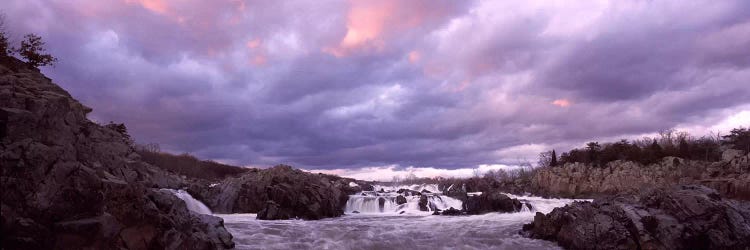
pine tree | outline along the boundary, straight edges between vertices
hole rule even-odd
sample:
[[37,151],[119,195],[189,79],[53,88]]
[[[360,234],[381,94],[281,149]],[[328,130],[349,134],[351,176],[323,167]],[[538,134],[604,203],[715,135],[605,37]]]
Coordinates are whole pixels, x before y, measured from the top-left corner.
[[550,166],[556,166],[558,165],[556,153],[554,149],[553,148],[552,152],[550,164]]

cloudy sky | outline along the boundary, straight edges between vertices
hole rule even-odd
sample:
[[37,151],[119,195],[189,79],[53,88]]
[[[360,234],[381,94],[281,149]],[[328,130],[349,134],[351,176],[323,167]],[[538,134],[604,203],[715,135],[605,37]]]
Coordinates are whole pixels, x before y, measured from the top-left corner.
[[313,1],[85,0],[4,0],[0,5],[9,31],[16,43],[24,33],[34,32],[46,39],[48,50],[59,58],[59,65],[42,70],[94,111],[90,118],[100,121],[124,122],[138,143],[156,142],[169,152],[188,152],[204,158],[248,166],[267,166],[280,163],[350,175],[415,169],[445,173],[462,169],[516,164],[524,159],[535,161],[538,152],[551,149],[566,150],[588,141],[637,137],[668,128],[684,129],[699,134],[750,124],[750,1],[482,1],[317,0]]

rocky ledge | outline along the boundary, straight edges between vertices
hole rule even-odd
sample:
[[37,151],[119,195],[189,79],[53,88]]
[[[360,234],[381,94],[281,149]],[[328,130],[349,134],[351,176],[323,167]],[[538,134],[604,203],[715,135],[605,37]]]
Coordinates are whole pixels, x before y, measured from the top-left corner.
[[311,220],[341,216],[349,195],[361,191],[360,185],[350,185],[356,180],[329,175],[308,173],[285,165],[280,165],[267,169],[254,169],[238,177],[228,178],[209,188],[193,186],[191,191],[199,196],[215,213],[258,213],[257,218],[270,220],[298,218]]
[[119,126],[102,126],[88,120],[86,116],[91,110],[74,99],[65,91],[35,69],[14,58],[0,56],[0,166],[2,166],[0,178],[2,241],[3,249],[220,249],[233,247],[232,237],[225,229],[221,218],[190,212],[183,201],[156,188],[176,188],[185,184],[183,179],[141,161]]
[[667,188],[676,184],[697,184],[707,186],[715,189],[725,197],[737,199],[750,200],[750,154],[742,154],[735,150],[726,150],[724,154],[723,160],[718,162],[708,162],[688,160],[674,157],[665,157],[659,163],[648,165],[625,161],[614,161],[600,167],[579,163],[569,163],[562,166],[539,169],[531,180],[529,192],[544,196],[579,197],[586,198],[604,195],[611,195],[636,191],[642,187],[662,187]]
[[722,198],[717,191],[703,186],[695,185],[684,185],[675,188],[650,190],[638,195],[622,195],[595,200],[594,202],[577,202],[561,208],[556,208],[548,214],[536,213],[533,223],[524,225],[522,235],[534,238],[556,241],[563,247],[572,249],[750,249],[750,203]]

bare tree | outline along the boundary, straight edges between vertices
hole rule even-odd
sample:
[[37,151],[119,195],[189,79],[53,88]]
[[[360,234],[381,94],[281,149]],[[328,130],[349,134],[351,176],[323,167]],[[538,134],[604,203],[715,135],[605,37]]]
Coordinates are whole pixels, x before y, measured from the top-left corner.
[[0,56],[8,56],[12,53],[12,48],[9,43],[9,38],[5,28],[5,14],[1,13],[0,14]]

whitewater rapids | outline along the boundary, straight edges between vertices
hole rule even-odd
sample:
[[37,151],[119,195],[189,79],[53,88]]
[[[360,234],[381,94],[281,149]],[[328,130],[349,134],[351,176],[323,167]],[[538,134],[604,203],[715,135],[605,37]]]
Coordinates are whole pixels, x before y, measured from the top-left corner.
[[[523,202],[531,204],[533,208],[514,213],[493,213],[469,216],[447,216],[433,215],[429,212],[419,211],[417,204],[419,196],[407,196],[408,204],[395,205],[395,191],[401,188],[422,191],[412,187],[383,187],[386,192],[380,193],[374,197],[370,194],[362,193],[350,196],[344,216],[314,221],[296,220],[278,220],[274,221],[256,220],[256,214],[234,214],[220,215],[225,221],[225,227],[233,234],[237,249],[424,249],[561,249],[553,242],[525,238],[519,235],[522,225],[532,221],[536,212],[548,213],[556,207],[563,206],[574,201],[567,199],[545,199],[540,197],[520,196],[510,196]],[[444,196],[435,190],[429,194],[431,203],[441,210],[448,207],[461,208],[461,201]],[[381,197],[387,198],[382,211],[377,200]]]

